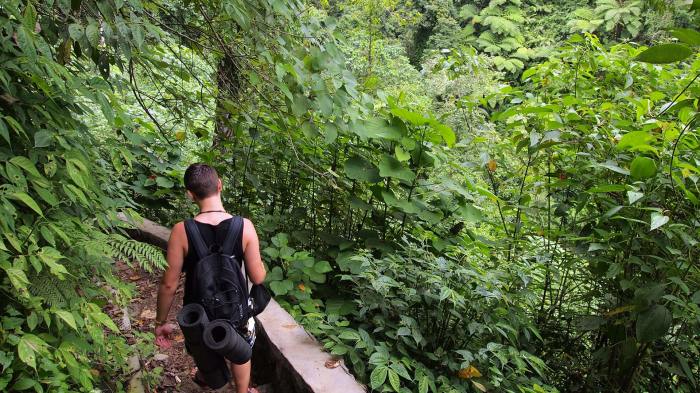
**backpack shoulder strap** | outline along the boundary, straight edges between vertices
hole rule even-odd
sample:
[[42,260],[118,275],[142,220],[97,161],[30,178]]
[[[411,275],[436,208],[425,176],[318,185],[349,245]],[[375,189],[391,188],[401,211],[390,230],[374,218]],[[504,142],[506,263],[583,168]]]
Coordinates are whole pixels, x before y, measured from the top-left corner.
[[189,219],[184,222],[185,226],[186,234],[188,238],[194,246],[197,257],[197,259],[201,259],[208,255],[209,251],[198,227],[194,219]]
[[233,255],[237,242],[240,242],[243,230],[243,226],[244,222],[243,218],[239,216],[234,216],[230,221],[228,230],[224,242],[222,246],[222,250],[223,254],[228,255]]

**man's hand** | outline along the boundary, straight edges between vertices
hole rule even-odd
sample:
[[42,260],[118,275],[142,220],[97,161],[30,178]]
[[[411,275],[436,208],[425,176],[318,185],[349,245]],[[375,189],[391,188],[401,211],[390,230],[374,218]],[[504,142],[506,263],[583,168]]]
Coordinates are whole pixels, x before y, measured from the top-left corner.
[[166,323],[161,325],[156,325],[155,330],[155,342],[160,348],[165,349],[171,347],[170,336],[174,328],[175,327],[171,324]]

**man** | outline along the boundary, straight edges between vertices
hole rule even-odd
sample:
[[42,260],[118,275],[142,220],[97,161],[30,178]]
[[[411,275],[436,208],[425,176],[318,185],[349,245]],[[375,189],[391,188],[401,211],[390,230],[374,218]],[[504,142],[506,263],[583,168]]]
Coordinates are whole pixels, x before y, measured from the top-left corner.
[[[200,211],[194,218],[207,245],[224,238],[227,227],[226,223],[234,217],[226,212],[221,201],[222,182],[215,170],[208,165],[197,163],[188,167],[184,176],[184,180],[187,197],[197,204]],[[186,272],[191,265],[197,262],[197,257],[191,242],[186,233],[184,222],[179,222],[173,227],[168,244],[167,255],[168,266],[161,281],[158,293],[155,335],[157,344],[162,347],[170,346],[168,339],[174,325],[165,324],[178,286],[181,273]],[[255,284],[261,284],[264,280],[266,273],[260,254],[258,237],[252,222],[243,218],[243,231],[240,244],[234,245],[234,253],[245,261],[245,270],[250,280]],[[250,361],[242,365],[230,364],[236,387],[236,393],[249,393],[257,390],[249,388],[251,368]],[[252,347],[254,339],[254,324],[251,317],[248,334],[244,336]],[[186,281],[184,303],[188,303],[187,294],[188,285]],[[201,379],[197,373],[194,377],[195,382],[201,385]]]

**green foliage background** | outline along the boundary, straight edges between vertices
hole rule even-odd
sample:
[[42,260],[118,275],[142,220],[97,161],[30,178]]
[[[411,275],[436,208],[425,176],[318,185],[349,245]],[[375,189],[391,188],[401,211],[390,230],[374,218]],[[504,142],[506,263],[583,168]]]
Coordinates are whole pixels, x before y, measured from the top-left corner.
[[164,267],[161,252],[127,238],[122,214],[138,220],[139,213],[168,225],[196,213],[184,200],[181,176],[188,163],[204,160],[217,168],[224,181],[224,203],[231,212],[249,216],[260,230],[268,272],[268,285],[282,304],[335,355],[344,357],[355,375],[373,391],[420,392],[697,391],[699,382],[700,276],[698,269],[698,113],[697,4],[685,1],[570,1],[500,0],[465,2],[454,0],[294,2],[272,0],[175,2],[130,0],[34,1],[16,0],[0,4],[0,228],[0,390],[68,391],[123,390],[128,355],[150,352],[150,335],[127,339],[104,309],[125,306],[136,289],[113,276],[113,261],[120,258],[152,271]]

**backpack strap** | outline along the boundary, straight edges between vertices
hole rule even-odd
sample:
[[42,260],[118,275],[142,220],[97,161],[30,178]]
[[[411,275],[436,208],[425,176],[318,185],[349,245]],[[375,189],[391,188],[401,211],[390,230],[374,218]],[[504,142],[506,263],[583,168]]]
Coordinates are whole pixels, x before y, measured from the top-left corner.
[[[234,216],[230,221],[226,236],[224,242],[222,246],[222,254],[227,255],[235,256],[233,254],[236,246],[241,240],[243,230],[243,226],[244,222],[243,218],[239,216]],[[238,259],[238,256],[235,257]]]
[[203,238],[199,229],[194,219],[189,219],[184,222],[187,237],[190,239],[195,249],[196,254],[198,259],[202,259],[210,253]]

